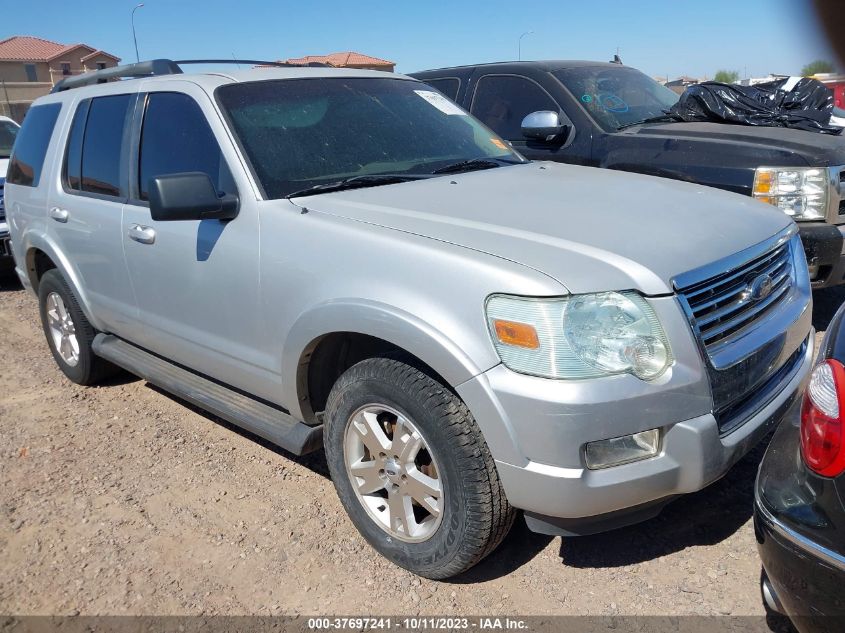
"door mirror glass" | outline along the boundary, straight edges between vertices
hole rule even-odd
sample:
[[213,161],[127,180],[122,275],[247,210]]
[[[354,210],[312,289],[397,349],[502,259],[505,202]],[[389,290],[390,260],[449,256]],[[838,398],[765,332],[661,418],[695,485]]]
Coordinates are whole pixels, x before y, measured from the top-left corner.
[[155,177],[150,180],[149,199],[151,216],[154,221],[199,220],[229,220],[237,217],[239,206],[238,196],[229,194],[219,195],[210,178],[205,172],[188,172]]
[[557,140],[564,134],[566,127],[562,122],[558,112],[550,111],[537,111],[529,114],[522,120],[521,129],[523,136],[529,139],[534,139],[549,142]]

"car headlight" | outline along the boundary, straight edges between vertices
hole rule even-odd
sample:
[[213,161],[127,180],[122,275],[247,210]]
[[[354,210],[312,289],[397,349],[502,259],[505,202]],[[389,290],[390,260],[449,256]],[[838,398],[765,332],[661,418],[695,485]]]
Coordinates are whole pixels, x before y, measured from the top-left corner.
[[529,298],[505,295],[494,295],[489,298],[486,307],[488,323],[495,347],[503,363],[514,371],[548,378],[575,379],[629,373],[645,380],[657,378],[671,365],[673,359],[668,341],[661,325],[649,303],[637,293],[628,291],[578,295],[560,298]]
[[753,190],[753,197],[761,201],[774,205],[797,220],[808,220],[823,219],[827,216],[829,188],[829,180],[827,168],[766,168],[756,169]]

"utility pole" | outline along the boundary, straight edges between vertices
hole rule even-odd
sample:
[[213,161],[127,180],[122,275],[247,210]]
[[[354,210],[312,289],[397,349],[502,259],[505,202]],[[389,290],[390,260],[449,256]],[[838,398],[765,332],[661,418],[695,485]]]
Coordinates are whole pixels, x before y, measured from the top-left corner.
[[134,44],[136,55],[136,62],[140,62],[138,50],[137,40],[134,21],[135,12],[140,8],[144,7],[144,3],[141,3],[134,7],[131,14],[131,18],[133,37]]
[[6,85],[5,80],[0,80],[0,84],[2,84],[3,90],[5,97],[7,108],[7,115],[12,119],[12,114],[11,103],[9,98],[8,91]]
[[521,34],[518,41],[518,60],[521,61],[521,44],[522,40],[525,36],[535,33],[532,31],[528,31]]

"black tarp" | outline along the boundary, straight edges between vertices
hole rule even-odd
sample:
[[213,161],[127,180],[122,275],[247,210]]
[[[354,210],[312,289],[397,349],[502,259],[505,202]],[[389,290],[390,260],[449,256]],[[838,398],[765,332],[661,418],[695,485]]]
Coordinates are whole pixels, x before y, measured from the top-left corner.
[[841,134],[842,128],[829,124],[834,105],[834,99],[832,91],[816,79],[804,78],[797,82],[788,78],[749,86],[711,82],[705,82],[688,87],[677,102],[668,112],[670,116],[686,122],[700,122],[704,121],[762,126],[794,128],[828,134]]

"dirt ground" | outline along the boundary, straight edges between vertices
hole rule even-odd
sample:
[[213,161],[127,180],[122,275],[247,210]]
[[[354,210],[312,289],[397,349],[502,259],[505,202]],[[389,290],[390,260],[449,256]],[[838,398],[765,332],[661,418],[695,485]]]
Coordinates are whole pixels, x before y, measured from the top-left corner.
[[[369,548],[344,514],[329,480],[322,452],[300,459],[204,414],[137,379],[126,377],[100,388],[82,388],[69,383],[54,365],[39,325],[35,299],[9,280],[0,284],[0,614],[18,614],[426,614],[763,615],[758,586],[760,570],[751,521],[752,484],[763,449],[759,447],[714,486],[671,503],[660,516],[644,524],[598,536],[564,539],[531,534],[520,521],[502,546],[471,572],[448,583],[422,580],[384,561]],[[816,328],[823,331],[845,291],[816,293]]]

